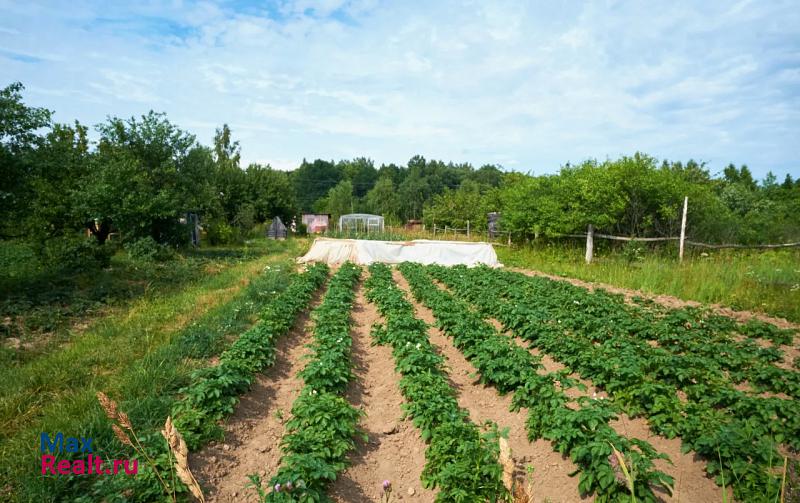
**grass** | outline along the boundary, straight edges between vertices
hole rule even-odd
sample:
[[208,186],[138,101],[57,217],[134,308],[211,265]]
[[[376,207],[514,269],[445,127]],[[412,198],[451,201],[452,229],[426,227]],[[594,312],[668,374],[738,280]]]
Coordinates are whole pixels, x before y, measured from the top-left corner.
[[546,245],[495,249],[504,265],[531,269],[561,276],[606,283],[626,288],[637,289],[654,294],[664,294],[705,303],[717,303],[739,310],[749,310],[785,318],[794,322],[800,322],[800,249],[759,251],[739,250],[725,250],[706,252],[691,250],[682,264],[678,262],[675,251],[671,249],[642,249],[599,247],[590,266],[584,263],[584,249],[581,245],[552,244]]
[[[143,298],[150,299],[195,285],[210,274],[215,274],[242,261],[281,249],[284,245],[276,243],[268,244],[263,240],[244,247],[210,248],[189,251],[166,263],[133,261],[124,253],[116,253],[109,268],[74,271],[54,271],[44,269],[28,245],[18,242],[0,241],[0,338],[4,343],[0,348],[0,363],[7,365],[21,364],[65,343],[84,330],[95,320],[112,313],[126,310],[131,303]],[[23,346],[25,351],[8,350],[15,346]]]
[[96,321],[78,337],[69,337],[66,342],[26,359],[16,360],[0,369],[0,499],[11,498],[18,501],[58,501],[85,493],[93,477],[41,477],[38,465],[38,437],[41,432],[62,432],[67,436],[93,437],[105,458],[113,457],[111,451],[121,452],[95,399],[96,391],[104,391],[119,401],[139,429],[155,429],[163,423],[178,392],[188,381],[190,372],[197,367],[207,365],[210,357],[219,353],[228,339],[236,336],[251,324],[262,300],[283,288],[293,259],[307,243],[303,240],[256,244],[260,252],[243,255],[235,250],[211,250],[213,257],[202,262],[206,271],[194,280],[182,283],[180,289],[166,288],[148,293]]

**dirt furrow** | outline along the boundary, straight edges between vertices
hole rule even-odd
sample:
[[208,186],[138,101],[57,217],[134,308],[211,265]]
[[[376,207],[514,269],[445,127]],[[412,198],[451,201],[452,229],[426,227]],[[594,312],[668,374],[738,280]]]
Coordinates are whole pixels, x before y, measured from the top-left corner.
[[[471,420],[478,424],[488,420],[496,422],[500,429],[509,428],[508,440],[515,461],[533,469],[530,475],[533,492],[534,502],[579,502],[592,501],[591,497],[581,498],[578,489],[578,478],[568,476],[577,468],[569,459],[554,451],[550,443],[544,440],[528,441],[525,423],[528,413],[527,408],[517,412],[510,412],[511,395],[500,396],[494,388],[485,386],[477,382],[477,371],[452,344],[451,340],[435,327],[431,327],[429,333],[431,342],[447,359],[450,380],[457,392],[459,405],[469,411]],[[413,299],[408,283],[396,269],[393,273],[395,280],[414,306],[418,317],[427,323],[432,324],[436,321],[430,310]]]
[[425,445],[417,430],[409,420],[403,420],[401,406],[404,400],[397,386],[401,376],[394,370],[394,361],[390,347],[373,345],[370,334],[373,323],[384,321],[375,306],[364,297],[363,286],[359,286],[353,311],[353,361],[356,378],[351,384],[347,394],[348,401],[365,412],[359,426],[368,436],[367,442],[358,441],[356,450],[350,457],[351,465],[332,485],[329,495],[336,501],[344,503],[370,503],[379,501],[384,480],[389,480],[393,488],[392,501],[434,501],[436,493],[421,487],[420,478],[425,462]]
[[318,293],[308,310],[299,317],[291,331],[276,342],[276,363],[257,377],[251,390],[241,397],[234,413],[224,425],[225,441],[210,444],[199,452],[190,455],[190,467],[203,488],[208,502],[258,502],[257,494],[253,488],[248,488],[250,474],[257,474],[268,481],[277,469],[281,458],[280,443],[284,433],[284,424],[289,417],[292,405],[303,386],[303,381],[297,374],[305,365],[304,356],[310,351],[306,346],[312,339],[313,328],[309,313],[321,303],[322,294]]
[[[681,442],[679,438],[670,439],[654,434],[645,418],[631,418],[625,413],[619,415],[619,419],[610,423],[616,432],[629,438],[637,438],[648,441],[660,452],[668,455],[673,464],[660,460],[655,461],[656,467],[675,478],[674,494],[671,499],[666,495],[660,495],[666,501],[722,501],[722,489],[706,476],[706,463],[696,455],[681,452]],[[596,388],[591,381],[572,373],[570,377],[579,381],[586,387],[586,392],[575,388],[565,389],[567,396],[574,399],[580,396],[588,396],[599,399],[607,399],[608,395],[601,389]],[[567,367],[535,348],[528,348],[531,353],[541,357],[543,373],[561,371]],[[522,347],[527,347],[527,343],[513,336],[514,341]],[[731,500],[730,493],[727,500]]]

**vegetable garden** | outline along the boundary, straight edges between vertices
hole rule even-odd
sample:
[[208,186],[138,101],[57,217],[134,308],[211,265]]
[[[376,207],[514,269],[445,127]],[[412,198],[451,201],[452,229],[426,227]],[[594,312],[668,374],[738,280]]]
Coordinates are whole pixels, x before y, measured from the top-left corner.
[[[208,501],[433,501],[447,502],[554,501],[542,496],[552,482],[536,458],[517,454],[544,449],[554,452],[574,486],[557,488],[560,501],[770,501],[793,501],[800,442],[800,362],[793,332],[761,321],[738,322],[699,308],[670,309],[638,297],[632,301],[600,290],[590,291],[564,282],[497,269],[430,266],[405,263],[394,269],[380,263],[362,268],[349,263],[332,272],[323,264],[289,275],[284,287],[259,307],[258,321],[227,345],[215,364],[197,370],[171,406],[170,417],[181,438],[169,440],[191,454],[184,466],[156,431],[129,438],[139,426],[104,401],[104,410],[115,425],[111,442],[119,452],[144,458],[140,476],[99,479],[86,489],[90,497],[124,501],[183,500],[203,492]],[[480,388],[485,411],[505,400],[503,414],[478,415],[467,391]],[[510,444],[511,454],[504,453],[503,440],[514,426],[522,428],[527,439]],[[247,438],[257,429],[276,446],[248,447]],[[646,434],[633,434],[619,425],[640,420]],[[86,482],[71,480],[57,489],[64,493]],[[388,418],[389,426],[370,424],[372,414]],[[680,456],[693,457],[694,473],[689,474]],[[380,351],[387,368],[371,369]],[[389,463],[379,459],[388,449],[395,452]],[[664,449],[678,442],[683,452]],[[245,402],[254,412],[244,416]]]

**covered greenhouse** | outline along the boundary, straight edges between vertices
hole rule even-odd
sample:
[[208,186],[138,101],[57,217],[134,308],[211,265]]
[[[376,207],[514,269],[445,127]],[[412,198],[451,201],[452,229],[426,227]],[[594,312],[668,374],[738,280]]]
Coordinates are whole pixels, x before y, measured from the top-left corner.
[[369,214],[354,213],[340,216],[339,221],[339,230],[347,232],[382,232],[384,229],[384,219],[382,216]]

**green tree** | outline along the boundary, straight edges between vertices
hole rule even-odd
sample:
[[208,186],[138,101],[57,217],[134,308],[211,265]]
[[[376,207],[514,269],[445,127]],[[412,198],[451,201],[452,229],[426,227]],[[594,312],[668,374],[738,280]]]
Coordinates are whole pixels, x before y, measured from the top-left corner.
[[330,213],[335,222],[342,215],[352,213],[355,209],[355,199],[353,193],[353,184],[348,180],[343,180],[328,192],[327,196],[321,201],[322,208],[325,213]]
[[[86,221],[96,221],[101,229],[110,224],[119,229],[124,239],[129,240],[150,236],[159,243],[182,244],[188,239],[188,232],[178,219],[186,212],[202,210],[210,205],[205,190],[198,192],[197,187],[209,187],[213,164],[207,149],[198,146],[195,137],[169,122],[165,115],[151,111],[139,119],[131,118],[127,120],[112,118],[97,127],[101,135],[92,164],[91,182],[84,189],[83,214]],[[101,232],[95,234],[100,242],[105,238]]]
[[44,140],[38,131],[49,126],[52,112],[44,108],[30,107],[23,102],[22,93],[24,87],[19,81],[0,89],[0,222],[0,235],[8,237],[18,236],[25,233],[20,221],[28,210],[28,203],[33,200],[30,174],[32,167],[30,155]]
[[326,194],[342,180],[343,176],[341,169],[332,162],[317,159],[313,163],[309,163],[304,159],[300,167],[291,173],[291,179],[295,194],[298,206],[301,211],[312,211],[319,200],[323,198]]
[[381,215],[388,222],[399,222],[399,204],[394,183],[390,175],[387,174],[378,179],[374,186],[365,196],[365,202],[367,211],[371,213]]
[[246,171],[246,178],[248,190],[248,200],[252,202],[255,213],[255,221],[264,222],[276,216],[280,217],[284,223],[288,224],[297,211],[297,206],[289,174],[283,171],[274,170],[269,166],[264,166],[257,164],[251,164]]
[[352,182],[355,197],[360,198],[364,197],[367,193],[374,185],[378,177],[378,173],[372,160],[362,157],[347,161],[339,161],[338,166],[344,177]]

